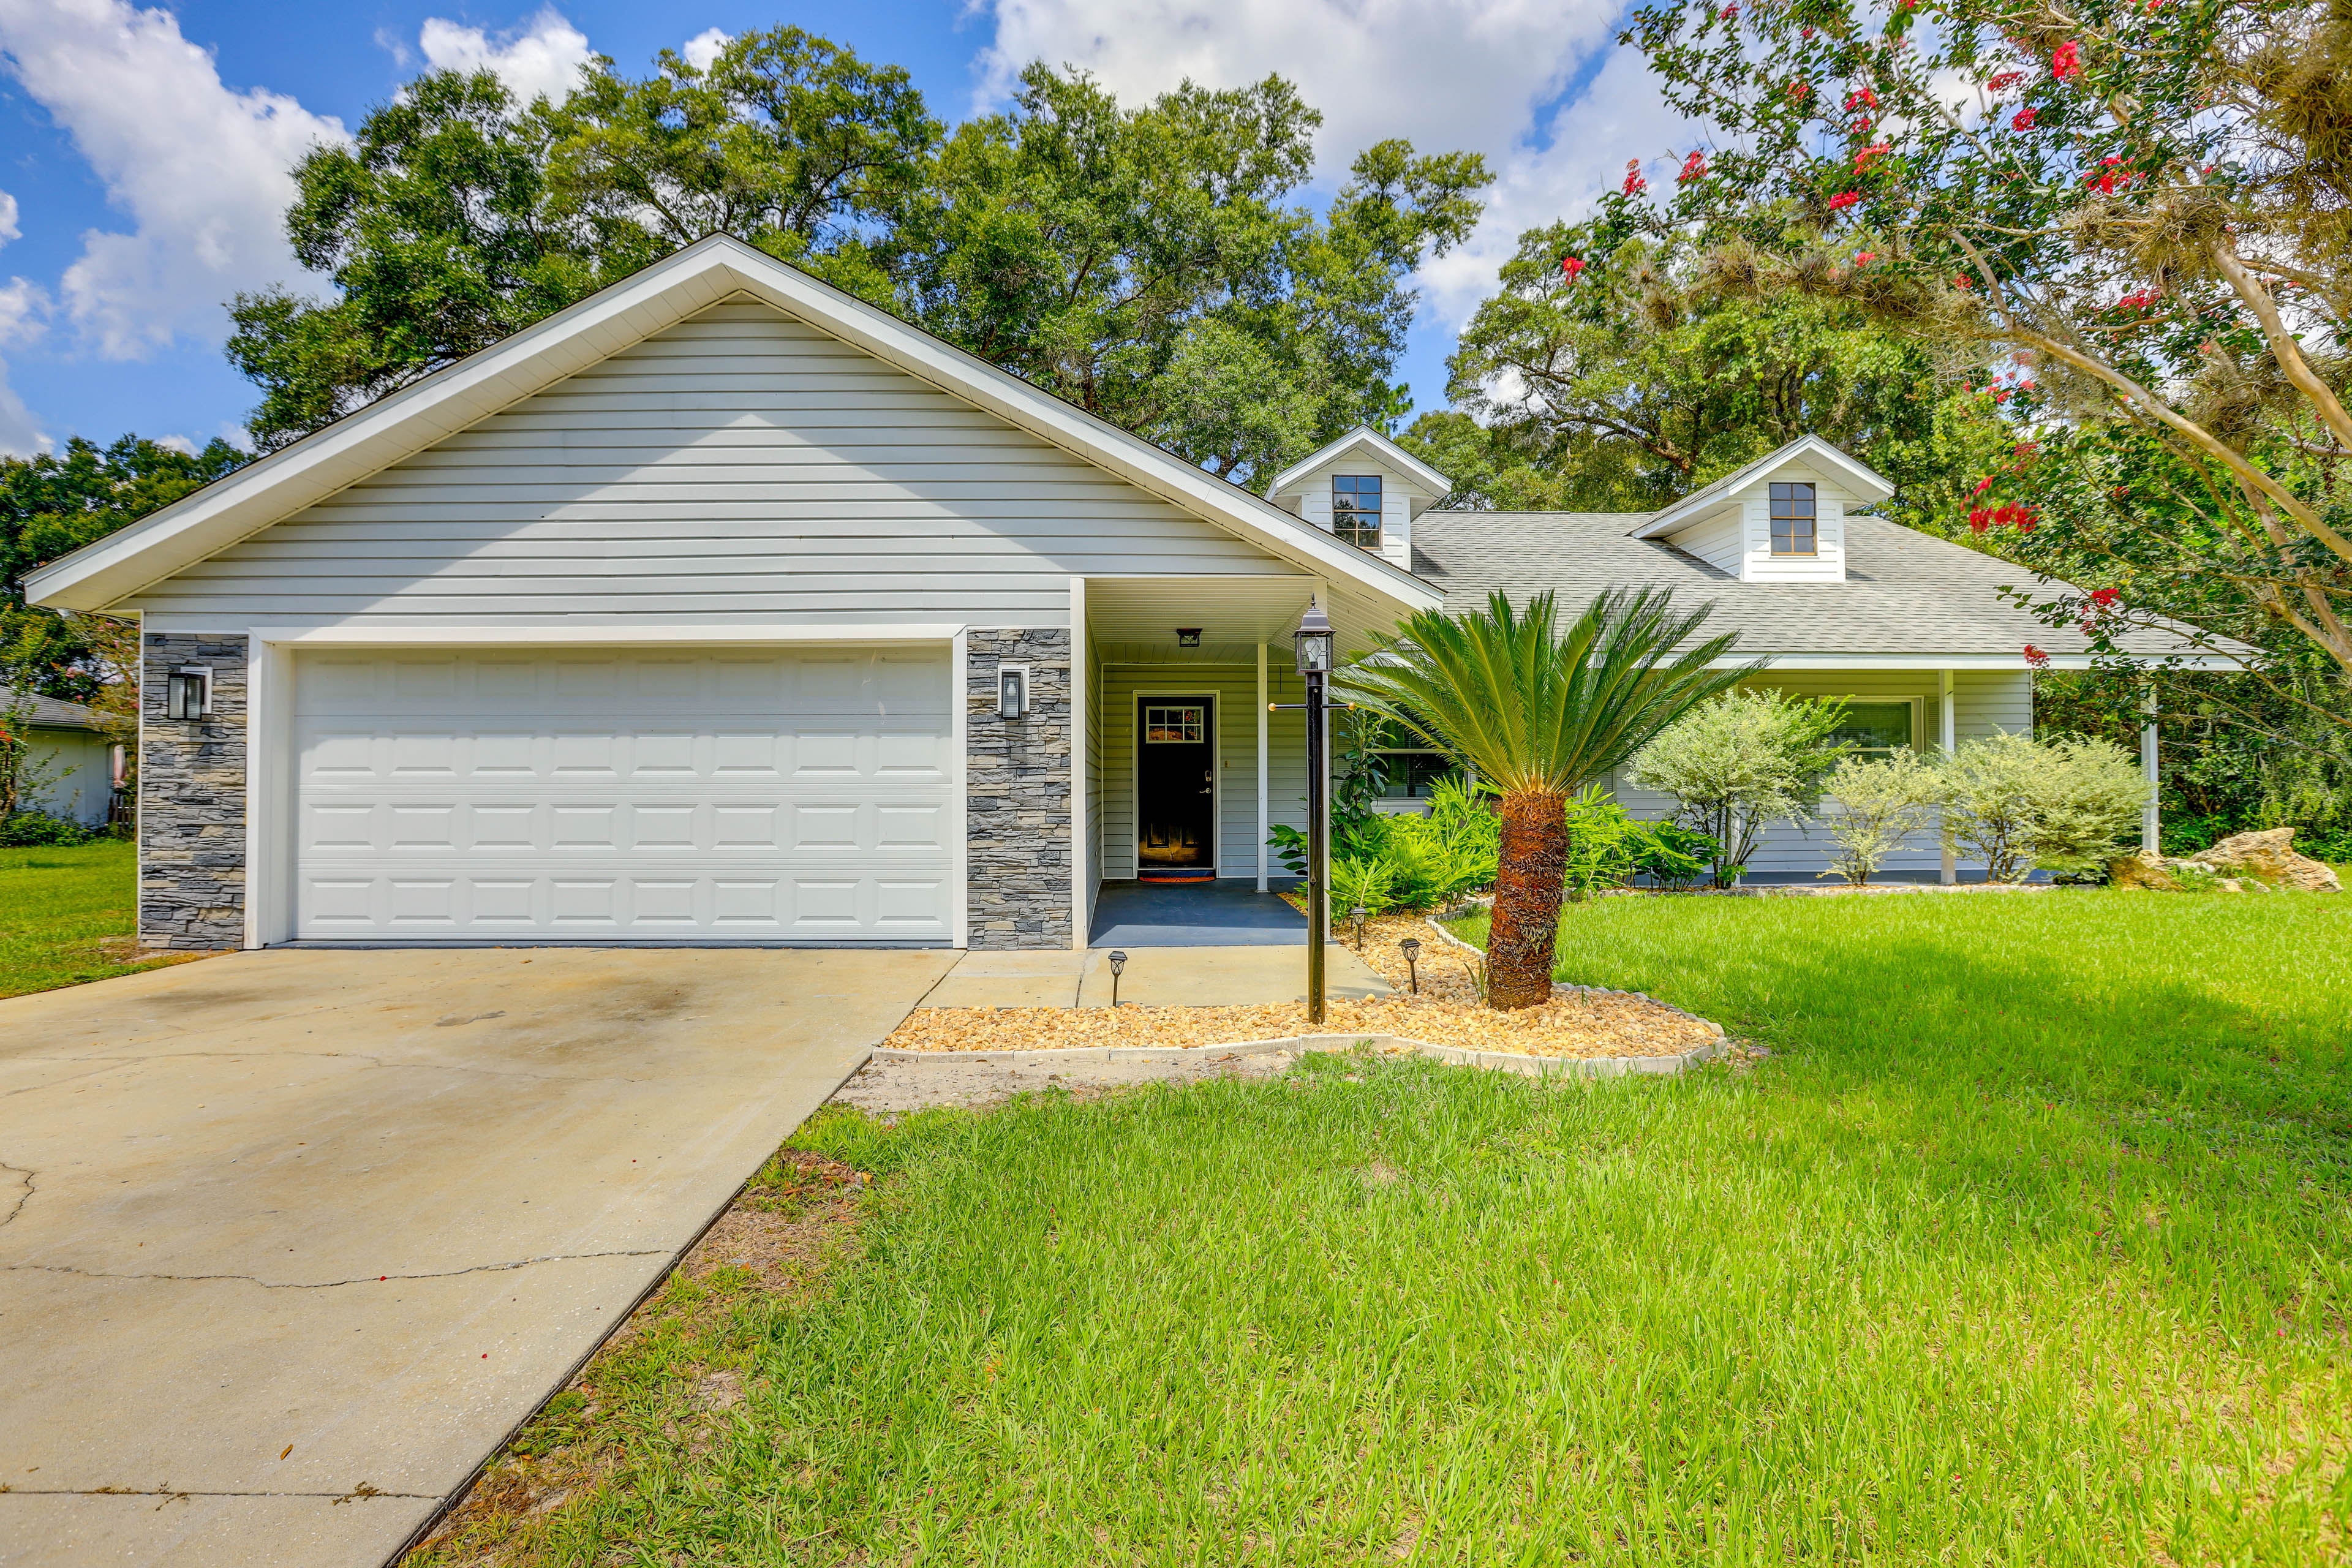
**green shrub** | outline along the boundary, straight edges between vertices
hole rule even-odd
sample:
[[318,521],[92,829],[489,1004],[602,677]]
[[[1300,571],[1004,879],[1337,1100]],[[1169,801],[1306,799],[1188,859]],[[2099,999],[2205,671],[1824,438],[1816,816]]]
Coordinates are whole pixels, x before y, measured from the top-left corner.
[[2135,759],[2111,742],[2076,738],[2037,742],[2026,735],[2004,733],[1964,742],[1936,763],[1945,800],[1944,831],[1950,841],[1985,861],[1991,880],[2021,881],[2034,866],[2067,873],[2085,872],[2116,853],[2121,837],[2137,825],[2149,788]]
[[0,846],[12,847],[72,846],[87,843],[97,835],[72,821],[37,811],[18,812],[0,821]]
[[1765,825],[1779,819],[1804,822],[1819,798],[1822,778],[1846,751],[1831,738],[1845,720],[1844,707],[1834,700],[1797,698],[1780,691],[1736,689],[1701,705],[1663,731],[1633,760],[1631,778],[1637,784],[1673,795],[1679,804],[1676,820],[1714,838],[1719,847],[1714,864],[1715,885],[1727,888],[1738,880]]
[[1852,885],[1864,885],[1890,855],[1931,824],[1943,794],[1943,780],[1936,768],[1905,747],[1884,759],[1844,758],[1831,774],[1824,792],[1839,808],[1822,818],[1838,851],[1824,876],[1843,876]]
[[1393,868],[1387,860],[1335,858],[1332,863],[1330,920],[1335,928],[1350,917],[1351,911],[1360,908],[1368,915],[1380,915],[1400,903],[1393,889]]
[[1632,826],[1631,855],[1633,874],[1649,877],[1657,886],[1676,889],[1688,889],[1709,877],[1723,847],[1710,836],[1672,821],[1633,822]]
[[1637,827],[1612,795],[1598,786],[1590,786],[1566,801],[1564,810],[1568,831],[1562,885],[1569,901],[1582,902],[1601,888],[1622,886],[1632,876]]

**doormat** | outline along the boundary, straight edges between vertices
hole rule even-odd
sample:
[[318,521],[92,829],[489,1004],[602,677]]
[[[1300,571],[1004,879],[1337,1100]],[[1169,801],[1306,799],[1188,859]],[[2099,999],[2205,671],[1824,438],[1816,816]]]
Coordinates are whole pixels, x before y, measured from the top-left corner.
[[1138,881],[1147,884],[1182,884],[1213,881],[1216,876],[1213,868],[1150,868],[1139,871]]

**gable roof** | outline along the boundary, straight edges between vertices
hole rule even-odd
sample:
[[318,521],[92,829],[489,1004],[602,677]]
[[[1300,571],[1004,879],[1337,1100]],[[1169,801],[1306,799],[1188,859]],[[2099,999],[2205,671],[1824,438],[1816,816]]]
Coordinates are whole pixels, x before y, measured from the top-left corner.
[[[2077,632],[2052,627],[1998,593],[2004,584],[2061,592],[2065,585],[1991,556],[1868,514],[1847,514],[1845,582],[1745,582],[1666,543],[1626,532],[1627,514],[1429,511],[1417,522],[1413,538],[1415,570],[1446,593],[1449,614],[1479,608],[1496,590],[1522,605],[1535,593],[1552,588],[1575,608],[1605,588],[1670,588],[1683,607],[1714,604],[1704,635],[1739,632],[1735,663],[1768,654],[1778,668],[1830,667],[2026,668],[2022,648],[2032,643],[2063,668],[2088,665],[2087,643]],[[2232,668],[2256,650],[2222,637],[2200,647],[2186,626],[2177,635],[2158,628],[2133,631],[2120,639],[2126,651],[2147,658],[2179,658],[2186,668]]]
[[1840,474],[1864,501],[1874,502],[1893,495],[1895,486],[1874,470],[1814,434],[1808,434],[1716,479],[1652,516],[1631,531],[1634,539],[1662,538],[1694,521],[1720,499],[1764,479],[1773,469],[1801,458],[1817,459]]
[[1398,470],[1430,491],[1432,500],[1442,499],[1452,490],[1451,479],[1410,454],[1386,437],[1370,427],[1361,425],[1283,471],[1268,488],[1268,495],[1280,495],[1325,464],[1357,453],[1367,453]]
[[19,689],[0,688],[0,715],[4,715],[22,702],[26,710],[25,721],[29,726],[102,731],[107,727],[96,712],[86,706],[34,693],[20,693]]
[[1243,538],[1310,574],[1360,587],[1405,612],[1435,606],[1440,595],[1403,570],[1295,518],[1276,506],[883,310],[724,235],[698,242],[501,341],[26,576],[27,598],[58,608],[100,610],[733,294],[748,294]]

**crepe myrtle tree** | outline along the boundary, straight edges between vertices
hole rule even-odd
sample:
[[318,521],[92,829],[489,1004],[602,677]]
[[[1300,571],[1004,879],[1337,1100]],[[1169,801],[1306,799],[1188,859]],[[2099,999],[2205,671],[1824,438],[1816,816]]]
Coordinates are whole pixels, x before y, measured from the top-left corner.
[[[1637,199],[1638,170],[1615,203],[1622,221],[1706,232],[1717,286],[1768,294],[1790,289],[1852,300],[1970,366],[2019,432],[2011,460],[1977,476],[1964,504],[1970,528],[2044,538],[2094,562],[2120,548],[2171,579],[2222,583],[2252,618],[2290,628],[2340,671],[2352,675],[2352,510],[2344,504],[2345,460],[2352,457],[2351,359],[2343,350],[2352,296],[2352,9],[2289,0],[1663,0],[1638,9],[1623,38],[1645,51],[1670,102],[1717,138],[1686,154],[1663,202]],[[2044,507],[2043,491],[2104,461],[2104,507]],[[2077,596],[2043,605],[2055,621],[2132,616],[2113,594],[2095,606]]]
[[1678,613],[1668,592],[1603,592],[1563,629],[1553,594],[1538,594],[1519,611],[1498,591],[1483,611],[1455,616],[1427,610],[1412,617],[1337,679],[1341,695],[1442,748],[1500,795],[1500,851],[1487,957],[1489,1005],[1505,1010],[1549,1001],[1569,850],[1566,813],[1571,796],[1622,763],[1680,715],[1763,667],[1717,668],[1737,643],[1736,634],[1699,637],[1712,605]]

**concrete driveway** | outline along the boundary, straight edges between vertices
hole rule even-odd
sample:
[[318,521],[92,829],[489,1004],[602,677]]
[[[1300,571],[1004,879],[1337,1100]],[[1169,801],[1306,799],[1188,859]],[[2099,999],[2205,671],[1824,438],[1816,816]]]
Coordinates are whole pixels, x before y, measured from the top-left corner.
[[247,952],[0,1004],[0,1563],[373,1564],[383,1562],[617,1323],[789,1131],[824,1100],[950,965],[948,952],[504,950]]

